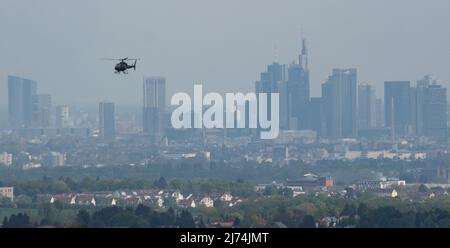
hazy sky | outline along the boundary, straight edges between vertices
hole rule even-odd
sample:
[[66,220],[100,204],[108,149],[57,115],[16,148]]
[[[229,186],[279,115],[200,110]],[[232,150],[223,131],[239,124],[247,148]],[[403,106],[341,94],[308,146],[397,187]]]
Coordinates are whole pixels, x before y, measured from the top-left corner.
[[[358,67],[359,81],[376,84],[381,95],[383,80],[416,80],[426,74],[434,74],[445,82],[450,82],[450,0],[312,0],[308,1],[296,0],[135,0],[2,0],[0,11],[0,106],[7,106],[7,75],[12,74],[38,80],[39,93],[52,93],[55,104],[93,105],[102,100],[114,101],[118,104],[140,106],[142,101],[142,76],[167,76],[168,99],[177,91],[192,91],[192,81],[201,81],[206,91],[231,92],[252,90],[260,72],[275,59],[274,46],[278,47],[279,62],[288,63],[296,59],[300,49],[300,29],[304,32],[309,44],[312,96],[320,96],[320,86],[326,79],[333,67]],[[121,57],[125,56],[142,58],[136,72],[132,71],[127,75],[117,75],[113,73],[114,64],[110,61],[101,61],[102,57]]]

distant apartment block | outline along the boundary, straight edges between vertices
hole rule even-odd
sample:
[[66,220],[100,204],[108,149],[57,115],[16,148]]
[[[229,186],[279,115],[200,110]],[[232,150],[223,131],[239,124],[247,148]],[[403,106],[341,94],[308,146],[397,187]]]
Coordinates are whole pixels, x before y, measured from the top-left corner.
[[110,102],[102,102],[100,103],[99,104],[99,126],[100,134],[103,138],[110,139],[114,139],[115,137],[115,107],[114,103]]
[[64,105],[65,106],[57,106],[56,109],[55,120],[57,129],[58,128],[65,128],[70,127],[70,118],[69,120],[70,115],[69,111],[69,107]]
[[0,165],[11,166],[12,164],[13,155],[5,152],[1,153],[0,154]]
[[9,198],[12,202],[14,199],[14,188],[12,187],[0,187],[0,197]]

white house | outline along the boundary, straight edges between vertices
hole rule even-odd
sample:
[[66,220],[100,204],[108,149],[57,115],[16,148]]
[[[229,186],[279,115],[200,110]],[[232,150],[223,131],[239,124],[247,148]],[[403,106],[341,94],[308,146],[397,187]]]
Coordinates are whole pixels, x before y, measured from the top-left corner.
[[208,196],[205,197],[204,197],[200,200],[199,204],[204,207],[209,208],[215,207],[214,206],[214,200]]

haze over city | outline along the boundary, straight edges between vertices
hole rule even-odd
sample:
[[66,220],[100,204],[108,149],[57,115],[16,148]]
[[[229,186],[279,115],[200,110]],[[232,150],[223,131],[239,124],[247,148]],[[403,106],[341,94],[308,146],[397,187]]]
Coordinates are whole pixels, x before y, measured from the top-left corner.
[[[66,1],[46,0],[40,1],[4,0],[0,12],[0,28],[2,32],[0,43],[3,64],[0,69],[0,108],[7,107],[7,74],[31,78],[39,82],[39,92],[52,94],[54,104],[96,105],[98,101],[106,100],[113,101],[120,105],[141,106],[142,76],[166,76],[168,97],[179,91],[191,92],[194,80],[202,82],[206,91],[226,92],[253,91],[255,82],[267,64],[277,60],[281,63],[289,63],[296,59],[301,47],[301,33],[307,39],[311,77],[311,96],[319,96],[321,85],[335,67],[342,68],[354,67],[358,69],[358,81],[376,84],[378,96],[383,94],[383,82],[387,80],[409,80],[413,82],[427,74],[433,74],[446,85],[450,80],[450,73],[448,69],[450,36],[448,29],[450,3],[444,0],[426,1],[299,1],[293,0],[271,1],[208,1],[204,0],[182,1],[132,1],[124,5],[122,1],[101,0]],[[113,64],[99,58],[128,56],[142,58],[136,72],[124,76],[113,74]]]
[[[169,247],[214,245],[272,247],[287,235],[293,235],[294,244],[304,243],[302,237],[313,240],[312,236],[301,234],[300,228],[450,228],[450,117],[448,95],[450,84],[450,62],[449,1],[326,0],[320,1],[282,0],[258,0],[120,1],[116,0],[42,1],[3,0],[0,12],[0,147],[0,230],[14,228],[121,228],[166,229],[163,234],[144,234],[147,244],[155,237]],[[387,235],[373,235],[382,246],[418,237],[428,242],[436,237]],[[334,245],[344,237],[355,238],[353,234],[333,232],[339,239],[321,233],[317,243],[323,244],[323,236]],[[109,235],[101,241],[117,237],[128,244],[134,232],[123,233]],[[273,228],[296,228],[295,232],[274,232]],[[209,234],[211,228],[233,230]]]

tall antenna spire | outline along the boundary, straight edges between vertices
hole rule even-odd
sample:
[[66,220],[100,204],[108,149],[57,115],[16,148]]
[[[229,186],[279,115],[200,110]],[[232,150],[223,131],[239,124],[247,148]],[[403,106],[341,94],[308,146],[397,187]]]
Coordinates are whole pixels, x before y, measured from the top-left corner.
[[308,53],[306,40],[303,32],[303,28],[301,28],[301,42],[302,44],[301,53],[299,56],[299,63],[302,68],[306,70],[308,70]]

